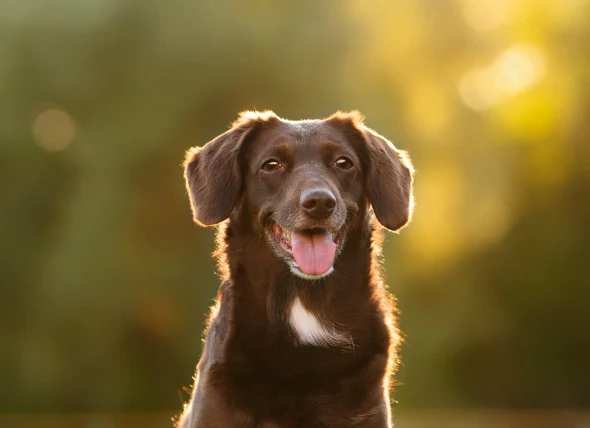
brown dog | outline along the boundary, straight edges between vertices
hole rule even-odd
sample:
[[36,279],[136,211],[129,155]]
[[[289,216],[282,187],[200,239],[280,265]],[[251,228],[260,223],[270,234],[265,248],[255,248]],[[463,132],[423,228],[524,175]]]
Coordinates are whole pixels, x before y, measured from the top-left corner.
[[223,278],[209,322],[203,354],[198,366],[192,397],[178,423],[184,428],[390,427],[391,421],[389,398],[391,377],[397,365],[397,333],[393,314],[394,303],[381,281],[376,258],[380,252],[379,227],[372,217],[388,229],[397,231],[411,218],[413,170],[407,155],[378,134],[363,125],[360,113],[337,113],[324,120],[287,121],[270,112],[244,112],[229,130],[202,147],[188,150],[185,166],[185,176],[195,221],[205,226],[223,222],[218,232],[219,263]]

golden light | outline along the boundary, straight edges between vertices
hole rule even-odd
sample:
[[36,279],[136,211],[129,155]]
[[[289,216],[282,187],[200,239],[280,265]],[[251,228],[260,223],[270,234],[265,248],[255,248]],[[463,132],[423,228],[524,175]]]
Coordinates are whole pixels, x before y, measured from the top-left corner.
[[408,109],[409,113],[407,117],[408,123],[416,132],[421,134],[421,137],[433,141],[440,141],[440,135],[444,133],[450,122],[453,112],[453,104],[441,86],[427,79],[408,82],[408,89],[412,94],[409,98]]
[[538,49],[533,46],[527,45],[518,45],[507,50],[498,57],[491,66],[494,85],[500,90],[506,93],[513,94],[523,91],[541,79],[545,72],[545,60],[543,55]]
[[536,47],[529,45],[518,45],[510,48],[500,54],[489,66],[468,70],[461,78],[458,85],[458,90],[463,103],[474,110],[483,110],[488,109],[510,96],[524,91],[540,80],[545,73],[545,60],[543,55]]
[[509,10],[510,0],[467,0],[463,2],[463,14],[466,21],[470,26],[476,30],[481,31],[490,30],[499,27],[506,20]]
[[460,96],[463,102],[469,107],[475,110],[484,110],[489,108],[496,104],[500,99],[500,94],[492,81],[492,77],[488,68],[479,68],[470,70],[464,74],[459,83],[458,87]]
[[59,151],[64,149],[71,144],[75,137],[77,128],[74,120],[66,111],[55,108],[49,108],[38,114],[33,123],[33,135],[38,145],[42,148],[48,151]]
[[423,263],[426,262],[432,267],[443,265],[452,260],[464,250],[466,242],[465,230],[461,221],[457,221],[457,213],[467,197],[467,180],[462,170],[451,159],[438,165],[432,165],[420,173],[421,180],[416,182],[415,187],[416,197],[420,205],[434,207],[429,210],[416,210],[412,227],[412,238],[408,243],[408,248],[411,253],[416,255],[415,260],[421,260],[420,264],[414,267],[419,270],[423,270]]

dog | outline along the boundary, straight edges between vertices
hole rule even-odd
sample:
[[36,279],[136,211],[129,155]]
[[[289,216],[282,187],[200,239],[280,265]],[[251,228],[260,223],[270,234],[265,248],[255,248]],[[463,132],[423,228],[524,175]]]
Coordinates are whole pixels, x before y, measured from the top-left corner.
[[396,149],[392,143],[364,125],[361,113],[340,111],[325,119],[294,121],[282,119],[270,111],[241,113],[230,129],[203,146],[189,149],[184,163],[186,184],[195,223],[206,226],[220,224],[217,232],[219,269],[223,280],[209,318],[202,355],[198,363],[192,395],[176,425],[182,428],[248,428],[391,427],[392,421],[390,405],[391,379],[398,364],[397,348],[400,340],[395,321],[395,302],[380,279],[378,260],[382,240],[381,227],[397,232],[410,221],[413,208],[413,169],[408,153]]

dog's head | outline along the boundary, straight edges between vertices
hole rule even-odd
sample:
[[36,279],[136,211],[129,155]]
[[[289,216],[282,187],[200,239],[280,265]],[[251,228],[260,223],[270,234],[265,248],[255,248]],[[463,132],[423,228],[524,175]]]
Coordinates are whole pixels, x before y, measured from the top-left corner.
[[389,141],[363,125],[362,116],[356,112],[335,114],[324,120],[290,121],[281,119],[271,112],[244,112],[228,131],[214,139],[201,148],[197,147],[188,150],[185,165],[185,178],[195,221],[203,225],[212,225],[223,221],[236,211],[246,212],[255,230],[266,235],[268,244],[276,256],[284,260],[295,275],[308,279],[319,279],[333,272],[334,261],[344,245],[348,228],[359,209],[371,206],[378,221],[386,228],[397,232],[411,219],[413,170],[407,155],[393,146]]

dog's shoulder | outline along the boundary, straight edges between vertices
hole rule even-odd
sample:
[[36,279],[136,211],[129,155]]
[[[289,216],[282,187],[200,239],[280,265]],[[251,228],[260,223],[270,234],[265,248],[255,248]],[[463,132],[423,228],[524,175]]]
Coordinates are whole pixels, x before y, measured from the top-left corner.
[[205,335],[204,346],[202,357],[199,363],[199,371],[205,371],[223,362],[226,348],[232,332],[233,314],[233,300],[232,279],[227,279],[220,284],[217,297],[215,304],[211,307],[206,329],[204,335]]

